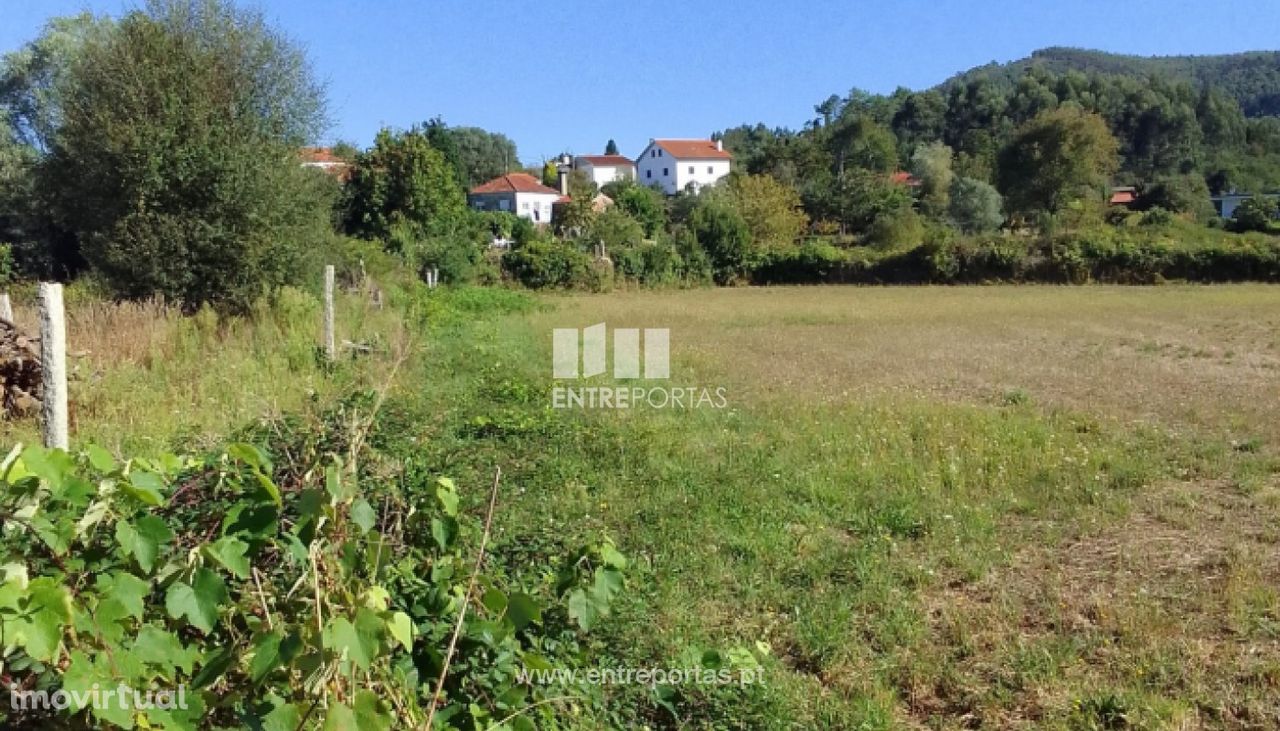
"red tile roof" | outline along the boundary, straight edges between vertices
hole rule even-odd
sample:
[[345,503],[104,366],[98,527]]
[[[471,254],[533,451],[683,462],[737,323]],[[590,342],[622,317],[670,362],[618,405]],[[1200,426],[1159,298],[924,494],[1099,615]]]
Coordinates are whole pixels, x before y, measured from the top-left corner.
[[1113,188],[1111,197],[1109,200],[1110,205],[1131,205],[1137,202],[1136,189],[1131,187]]
[[917,179],[911,172],[901,171],[892,174],[889,180],[893,183],[915,187],[921,185],[921,181]]
[[348,165],[346,161],[334,155],[331,148],[323,147],[316,148],[303,148],[300,153],[304,164],[323,165]]
[[634,165],[633,161],[626,157],[621,155],[581,155],[576,158],[582,160],[594,166],[629,166]]
[[315,148],[303,148],[299,151],[302,166],[317,168],[343,182],[347,181],[351,174],[351,166],[349,162],[333,154],[332,148],[322,147]]
[[518,192],[523,193],[535,193],[560,195],[558,190],[545,186],[535,177],[526,173],[509,173],[477,186],[470,191],[471,194],[484,194]]
[[668,154],[677,159],[732,159],[732,155],[727,151],[717,148],[716,142],[711,140],[655,140],[653,144],[659,146]]

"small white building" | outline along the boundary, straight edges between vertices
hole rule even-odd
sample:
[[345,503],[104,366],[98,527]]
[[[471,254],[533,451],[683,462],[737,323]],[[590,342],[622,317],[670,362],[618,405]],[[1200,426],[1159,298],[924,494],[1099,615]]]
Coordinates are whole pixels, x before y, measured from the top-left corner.
[[584,172],[590,180],[599,187],[611,182],[626,179],[635,179],[636,170],[634,162],[622,155],[607,155],[584,155],[576,156],[573,160],[573,168]]
[[[1217,196],[1213,196],[1211,200],[1219,216],[1225,219],[1234,219],[1237,208],[1245,201],[1258,196],[1250,194],[1232,192]],[[1261,197],[1275,201],[1280,199],[1280,194],[1262,194]]]
[[636,162],[637,180],[640,184],[648,186],[658,184],[666,194],[673,195],[688,188],[695,191],[705,186],[713,185],[730,173],[732,155],[724,150],[721,141],[655,139],[650,142]]
[[552,219],[553,206],[563,197],[558,190],[545,186],[535,177],[526,173],[509,173],[475,187],[468,193],[468,205],[477,210],[510,212],[539,224],[549,224]]

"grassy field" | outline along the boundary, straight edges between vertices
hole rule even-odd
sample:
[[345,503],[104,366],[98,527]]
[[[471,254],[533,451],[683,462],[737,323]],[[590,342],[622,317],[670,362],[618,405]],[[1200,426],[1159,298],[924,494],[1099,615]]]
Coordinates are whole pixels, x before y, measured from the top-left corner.
[[[763,686],[684,686],[660,697],[645,687],[609,687],[607,712],[566,701],[564,715],[584,728],[1163,728],[1280,728],[1280,294],[1278,287],[1082,287],[725,289],[538,298],[459,292],[447,316],[432,309],[418,331],[354,299],[345,302],[344,336],[383,344],[372,356],[331,371],[316,364],[314,302],[298,296],[292,312],[231,326],[117,308],[72,310],[71,350],[86,349],[73,390],[76,438],[134,450],[153,444],[201,444],[251,419],[315,407],[343,391],[393,383],[370,440],[460,482],[472,511],[480,510],[495,465],[505,472],[492,556],[518,575],[523,557],[607,531],[633,562],[623,603],[603,625],[593,651],[601,665],[674,667],[692,650],[752,650],[766,665]],[[726,409],[551,410],[551,328],[598,324],[671,329],[672,385],[726,388]],[[10,440],[32,434],[30,422],[7,424]]]
[[[767,688],[731,698],[690,690],[662,725],[799,728],[1269,728],[1280,725],[1280,490],[1276,412],[1280,394],[1280,289],[1248,286],[1212,288],[853,288],[720,290],[553,298],[547,309],[476,328],[465,345],[441,343],[503,384],[534,384],[532,403],[545,402],[552,327],[670,327],[673,383],[727,387],[727,410],[556,412],[545,418],[586,424],[581,431],[515,430],[486,458],[506,462],[522,492],[507,508],[504,528],[515,535],[537,534],[541,526],[603,525],[642,560],[629,608],[610,625],[619,664],[662,664],[690,645],[725,649],[764,640],[772,647]],[[494,384],[471,391],[458,379],[452,401],[501,423]]]

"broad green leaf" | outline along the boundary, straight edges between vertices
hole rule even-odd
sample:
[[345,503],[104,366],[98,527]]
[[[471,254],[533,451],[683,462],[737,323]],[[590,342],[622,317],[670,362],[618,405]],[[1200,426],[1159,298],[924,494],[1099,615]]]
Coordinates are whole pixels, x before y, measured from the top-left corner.
[[608,566],[620,570],[625,569],[627,564],[626,558],[610,543],[605,543],[600,546],[600,553],[602,561]]
[[592,601],[582,589],[576,589],[570,593],[567,604],[568,613],[570,618],[577,623],[582,630],[589,632],[596,622],[599,615]]
[[104,602],[108,600],[118,602],[129,616],[142,620],[144,611],[144,601],[151,591],[151,587],[149,583],[131,574],[123,572],[115,572],[109,576],[105,575],[99,575],[96,582],[99,595]]
[[76,525],[75,532],[76,538],[81,538],[87,534],[99,523],[105,518],[109,510],[109,505],[107,501],[103,500],[95,500],[84,513]]
[[213,649],[205,658],[201,668],[192,679],[191,684],[193,689],[198,690],[210,686],[220,678],[233,664],[236,656],[234,650],[229,647]]
[[188,622],[207,634],[211,632],[218,619],[218,607],[227,601],[228,595],[223,578],[206,568],[202,567],[195,570],[190,584],[177,582],[170,586],[166,596],[166,608],[171,618],[186,618]]
[[506,610],[508,602],[506,594],[495,587],[489,589],[484,592],[481,598],[481,603],[495,615],[500,615]]
[[112,689],[125,679],[112,672],[110,659],[103,653],[92,659],[81,650],[73,650],[70,654],[70,662],[62,676],[62,689],[68,691],[71,712],[76,712],[85,707],[90,707],[93,715],[97,718],[120,727],[133,728],[133,712],[117,703],[92,704],[87,701],[92,698],[91,691],[96,687],[100,689]]
[[226,451],[229,456],[259,470],[270,469],[268,461],[265,455],[259,448],[254,445],[245,443],[233,443],[227,447]]
[[361,690],[356,692],[354,706],[357,728],[361,731],[387,731],[391,728],[392,719],[387,705],[374,693],[368,690]]
[[344,617],[339,617],[329,622],[324,631],[322,640],[326,649],[337,652],[345,651],[347,658],[362,670],[367,670],[377,654],[385,624],[374,611],[361,607],[357,612],[355,624]]
[[445,514],[452,517],[456,517],[458,513],[458,508],[459,498],[453,481],[449,478],[445,477],[441,477],[437,481],[436,495]]
[[297,731],[302,722],[302,716],[296,705],[280,700],[271,712],[261,719],[262,723],[261,727],[262,731]]
[[259,682],[271,672],[282,665],[280,654],[281,634],[277,631],[272,631],[254,640],[253,657],[250,663],[250,679],[255,683]]
[[518,631],[523,629],[531,623],[541,621],[541,608],[535,598],[526,593],[518,592],[510,595],[507,612],[507,617]]
[[19,643],[32,658],[45,662],[54,660],[63,636],[63,628],[72,621],[71,596],[64,586],[51,578],[43,577],[31,581],[28,586],[26,600],[22,604],[22,614],[15,624]]
[[366,535],[376,525],[377,517],[377,513],[365,498],[358,498],[352,505],[350,509],[350,518]]
[[432,535],[438,546],[442,549],[447,549],[451,546],[457,535],[458,529],[458,524],[456,520],[450,517],[441,518],[437,517],[432,519],[431,524],[431,529]]
[[140,518],[132,524],[122,520],[116,524],[116,539],[123,550],[133,555],[142,569],[148,573],[152,571],[161,546],[173,539],[173,533],[162,519],[155,516],[148,515]]
[[276,506],[282,506],[282,499],[280,491],[277,485],[268,476],[261,472],[255,472],[255,478],[261,488],[269,497]]
[[330,706],[322,727],[322,731],[362,731],[358,726],[354,711],[343,703],[335,703]]
[[163,505],[165,501],[164,493],[166,486],[164,479],[154,472],[138,470],[132,470],[129,475],[127,482],[120,483],[120,487],[123,492],[145,504],[153,507]]
[[[179,638],[174,634],[153,625],[142,626],[132,647],[132,652],[140,662],[169,670],[177,667],[189,676],[199,656],[199,652],[193,647],[184,647]],[[172,678],[172,673],[166,673],[168,677]]]
[[593,596],[607,607],[610,602],[622,589],[624,584],[621,572],[607,567],[600,567],[595,570],[592,591]]
[[406,650],[411,651],[412,649],[414,629],[412,620],[408,615],[402,612],[394,612],[387,621],[387,628],[392,637],[398,641]]
[[390,594],[384,587],[377,585],[372,585],[363,593],[362,597],[364,605],[370,608],[381,611],[387,609],[390,603]]
[[115,460],[108,451],[96,445],[90,445],[84,450],[91,466],[100,473],[109,473],[114,472],[117,466]]
[[226,536],[211,544],[205,546],[204,550],[207,555],[240,579],[247,579],[250,575],[250,564],[245,555],[249,548],[247,543],[234,536]]

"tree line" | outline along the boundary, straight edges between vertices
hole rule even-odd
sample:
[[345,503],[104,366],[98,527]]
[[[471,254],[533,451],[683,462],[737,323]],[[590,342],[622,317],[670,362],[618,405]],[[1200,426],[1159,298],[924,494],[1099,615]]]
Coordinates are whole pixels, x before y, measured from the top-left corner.
[[[1276,278],[1274,239],[1239,239],[1220,229],[1208,201],[1212,192],[1269,190],[1280,182],[1280,119],[1248,116],[1231,92],[1167,75],[1140,76],[1025,66],[1014,76],[980,74],[930,90],[874,95],[857,90],[819,102],[800,130],[744,125],[715,134],[734,155],[734,173],[718,185],[669,197],[629,180],[596,187],[574,175],[570,200],[558,206],[551,226],[467,208],[467,189],[520,166],[514,142],[498,132],[448,125],[438,117],[405,129],[384,129],[367,149],[334,147],[350,163],[343,182],[300,165],[299,151],[328,127],[324,92],[299,47],[256,14],[225,0],[153,0],[115,20],[84,15],[54,20],[36,40],[0,59],[0,243],[0,276],[91,278],[116,298],[163,296],[193,309],[207,303],[236,312],[286,284],[314,282],[326,260],[347,266],[385,254],[415,270],[438,269],[444,281],[603,289],[627,281],[648,285],[806,281],[980,281],[986,279],[1109,278],[1147,281],[1156,276]],[[1234,228],[1269,233],[1275,205],[1262,198],[1241,207]],[[1216,253],[1211,262],[1175,263],[1157,251],[1169,242]],[[1106,209],[1107,190],[1114,184],[1135,186],[1138,211]],[[1062,260],[1063,267],[1044,269],[1039,262]]]

